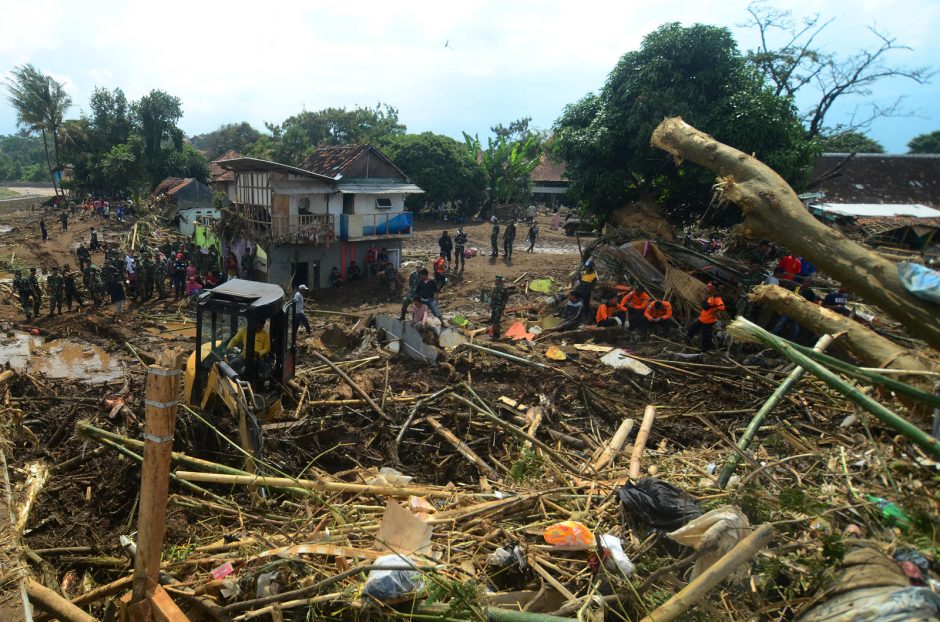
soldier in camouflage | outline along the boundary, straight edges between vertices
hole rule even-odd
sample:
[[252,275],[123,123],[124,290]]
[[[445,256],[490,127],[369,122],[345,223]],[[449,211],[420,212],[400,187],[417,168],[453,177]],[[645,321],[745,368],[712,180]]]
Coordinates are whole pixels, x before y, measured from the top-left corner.
[[491,291],[490,300],[490,304],[492,333],[491,340],[499,340],[501,319],[510,293],[508,288],[504,285],[502,275],[495,275],[495,285]]
[[141,293],[144,301],[148,300],[153,297],[154,285],[155,267],[149,251],[142,251],[141,258],[141,269],[137,286]]
[[28,278],[22,276],[22,273],[19,269],[14,271],[13,287],[19,298],[22,309],[27,320],[31,320],[32,316],[30,304],[31,288]]
[[73,299],[77,303],[79,310],[83,305],[83,298],[78,289],[75,279],[76,274],[71,271],[70,265],[66,264],[63,269],[63,276],[65,301],[67,309],[70,313],[72,310]]
[[30,271],[29,283],[33,305],[33,315],[38,318],[41,314],[42,292],[41,287],[37,273],[37,270],[34,266]]
[[50,306],[49,317],[53,317],[57,312],[60,316],[62,313],[62,308],[64,289],[64,277],[60,274],[58,266],[53,266],[51,272],[47,277],[47,285],[50,301]]
[[91,297],[95,305],[100,305],[102,301],[103,286],[99,269],[92,261],[86,261],[82,270],[83,276],[83,284]]
[[494,215],[491,220],[492,225],[491,238],[491,257],[495,258],[498,257],[498,253],[499,235],[500,229],[498,221]]
[[465,263],[465,258],[464,254],[466,245],[468,241],[468,236],[464,231],[462,227],[458,227],[457,232],[454,237],[454,266],[456,270],[459,263],[459,272],[463,272]]
[[417,264],[414,269],[409,275],[408,280],[408,290],[406,294],[403,298],[400,317],[400,320],[404,320],[409,307],[411,304],[415,296],[417,287],[420,280],[420,276],[421,264]]
[[167,271],[167,259],[164,253],[161,252],[158,256],[154,268],[154,278],[153,280],[160,300],[166,299],[166,291],[165,282]]

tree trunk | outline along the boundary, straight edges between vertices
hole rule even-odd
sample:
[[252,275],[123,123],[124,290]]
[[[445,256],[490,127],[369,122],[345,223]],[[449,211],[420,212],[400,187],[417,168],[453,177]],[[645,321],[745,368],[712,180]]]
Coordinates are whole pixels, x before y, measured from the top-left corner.
[[59,194],[58,187],[56,182],[48,147],[45,128],[42,128],[41,132],[47,166],[53,186],[56,198]]
[[923,339],[936,349],[940,349],[940,307],[909,294],[900,281],[895,264],[883,258],[815,219],[805,208],[793,190],[777,173],[755,158],[723,144],[677,118],[668,118],[661,123],[652,135],[651,144],[672,154],[678,162],[688,159],[719,174],[718,187],[720,199],[738,204],[746,216],[742,231],[750,237],[767,237],[776,241],[808,259],[819,268],[900,321],[913,334]]
[[[60,159],[60,149],[58,135],[59,126],[54,123],[52,130],[53,138],[54,154],[55,158],[56,170],[59,171],[61,176],[62,170]],[[62,198],[65,199],[65,193],[62,189]],[[61,177],[60,178],[60,185],[61,183]]]
[[916,371],[930,370],[928,366],[906,349],[899,346],[892,341],[878,334],[856,321],[833,311],[821,307],[792,292],[778,286],[757,286],[749,296],[752,301],[766,305],[779,313],[784,314],[815,333],[834,335],[844,333],[838,342],[862,362],[873,367],[883,367]]

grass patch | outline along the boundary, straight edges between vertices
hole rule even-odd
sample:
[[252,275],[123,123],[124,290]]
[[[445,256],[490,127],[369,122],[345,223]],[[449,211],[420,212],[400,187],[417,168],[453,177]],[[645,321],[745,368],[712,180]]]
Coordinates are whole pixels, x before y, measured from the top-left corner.
[[19,193],[13,190],[4,187],[0,187],[0,200],[11,198],[15,197],[19,195]]

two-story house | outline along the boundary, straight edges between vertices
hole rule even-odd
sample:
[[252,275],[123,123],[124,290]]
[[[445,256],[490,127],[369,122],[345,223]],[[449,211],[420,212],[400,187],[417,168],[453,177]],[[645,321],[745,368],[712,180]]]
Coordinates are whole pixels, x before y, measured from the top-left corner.
[[314,288],[330,286],[328,276],[334,266],[344,275],[353,258],[363,267],[370,248],[377,252],[384,248],[395,266],[400,265],[402,241],[412,235],[412,214],[404,210],[405,195],[423,192],[380,151],[371,145],[345,145],[318,149],[299,167],[246,157],[218,161],[218,165],[234,173],[234,218],[224,233],[228,247],[240,257],[248,245],[258,249],[253,278],[279,284],[296,286],[302,283]]

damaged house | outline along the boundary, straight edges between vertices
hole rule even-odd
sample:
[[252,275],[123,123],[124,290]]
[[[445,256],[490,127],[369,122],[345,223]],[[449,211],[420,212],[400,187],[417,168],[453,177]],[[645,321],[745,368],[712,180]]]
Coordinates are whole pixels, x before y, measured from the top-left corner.
[[213,193],[208,185],[194,178],[166,178],[153,191],[151,195],[155,203],[162,205],[163,209],[163,216],[168,220],[183,234],[189,236],[193,235],[196,225],[210,225],[219,219],[220,215],[219,210],[213,205]]
[[256,250],[252,278],[268,282],[296,286],[303,284],[313,288],[328,287],[330,270],[336,266],[344,276],[351,260],[365,266],[367,252],[385,250],[395,267],[400,265],[402,241],[412,235],[412,213],[403,209],[406,195],[423,192],[390,160],[372,145],[343,145],[319,148],[299,167],[252,158],[241,157],[217,161],[218,166],[234,174],[233,218],[222,231],[229,250],[240,257],[249,247]]

